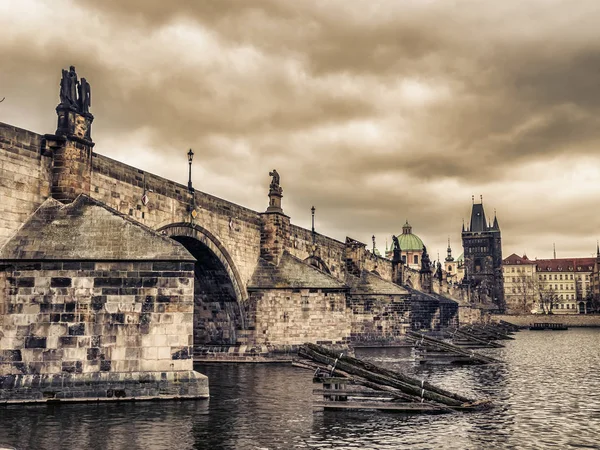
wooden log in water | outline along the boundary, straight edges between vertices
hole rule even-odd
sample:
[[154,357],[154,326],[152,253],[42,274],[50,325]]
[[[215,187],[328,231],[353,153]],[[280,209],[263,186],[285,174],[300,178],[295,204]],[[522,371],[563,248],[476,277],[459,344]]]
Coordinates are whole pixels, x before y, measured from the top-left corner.
[[469,359],[472,364],[481,364],[498,363],[501,361],[472,351],[467,351],[455,345],[424,335],[424,334],[411,331],[407,331],[407,338],[420,345],[426,346],[451,353]]
[[503,348],[504,345],[496,342],[492,339],[484,339],[474,335],[461,329],[449,329],[445,331],[451,336],[453,340],[457,338],[461,340],[465,340],[482,345],[483,347],[496,348]]
[[510,330],[514,332],[516,332],[520,331],[521,327],[512,323],[502,320],[498,320],[497,322],[499,326],[503,327]]
[[377,385],[390,386],[410,395],[419,397],[450,406],[458,406],[475,402],[472,399],[446,391],[436,386],[374,365],[351,357],[344,356],[323,347],[308,343],[303,345],[299,350],[299,355],[327,365],[333,366],[352,375],[358,376]]
[[504,333],[501,333],[488,326],[472,325],[470,329],[483,334],[488,335],[492,338],[498,340],[514,340],[514,338]]

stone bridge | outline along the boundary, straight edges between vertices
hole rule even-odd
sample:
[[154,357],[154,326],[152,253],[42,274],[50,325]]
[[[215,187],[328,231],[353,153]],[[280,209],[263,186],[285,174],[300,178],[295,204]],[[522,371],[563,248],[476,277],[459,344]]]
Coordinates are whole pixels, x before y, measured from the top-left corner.
[[[272,346],[293,346],[307,341],[341,343],[398,339],[407,328],[434,329],[457,322],[457,304],[431,292],[431,270],[412,273],[411,283],[399,257],[389,260],[368,252],[365,245],[347,237],[345,243],[294,225],[284,211],[279,174],[273,170],[268,190],[265,182],[265,212],[255,211],[119,162],[95,152],[90,129],[94,118],[84,97],[79,98],[69,86],[74,83],[82,89],[73,68],[71,72],[63,71],[56,132],[42,135],[0,122],[0,371],[1,375],[118,373],[145,377],[154,372],[158,384],[162,373],[190,371],[193,349],[203,345]],[[138,397],[152,394],[139,387],[132,391],[120,390],[120,396]],[[186,396],[187,392],[173,391],[169,395]],[[425,293],[411,289],[422,286]],[[185,374],[186,381],[196,376]]]

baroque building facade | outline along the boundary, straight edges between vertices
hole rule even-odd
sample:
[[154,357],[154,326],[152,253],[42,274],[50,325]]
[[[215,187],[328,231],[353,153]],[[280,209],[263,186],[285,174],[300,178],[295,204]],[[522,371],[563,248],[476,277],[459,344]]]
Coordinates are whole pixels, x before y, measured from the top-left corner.
[[523,257],[513,254],[503,260],[503,266],[505,297],[508,313],[531,313],[574,314],[586,314],[591,312],[594,289],[594,273],[598,258],[561,258],[529,260],[525,254]]
[[505,300],[508,312],[515,313],[530,313],[535,307],[538,302],[538,296],[536,266],[535,261],[529,260],[526,255],[522,257],[513,253],[503,260],[503,271]]

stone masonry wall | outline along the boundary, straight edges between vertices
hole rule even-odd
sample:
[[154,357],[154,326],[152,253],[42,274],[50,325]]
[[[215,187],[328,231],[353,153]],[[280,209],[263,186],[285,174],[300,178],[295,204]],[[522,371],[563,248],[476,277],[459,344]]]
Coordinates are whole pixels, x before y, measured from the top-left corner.
[[471,324],[481,323],[486,321],[485,317],[486,315],[481,309],[475,308],[468,306],[459,305],[458,314],[458,320],[460,326]]
[[48,196],[50,192],[51,170],[52,162],[50,157],[41,155],[43,137],[38,134],[2,123],[0,123],[0,248]]
[[[128,214],[137,221],[156,230],[174,223],[186,222],[196,224],[205,229],[221,243],[231,257],[244,284],[250,279],[254,270],[259,256],[260,242],[260,215],[256,212],[227,201],[196,190],[193,198],[185,186],[124,164],[98,154],[93,154],[91,196],[124,214]],[[187,208],[194,204],[198,215],[193,221]],[[141,202],[145,192],[149,200],[147,206]]]
[[[346,246],[343,242],[315,233],[315,240],[316,248],[315,255],[323,261],[333,276],[341,280],[344,280],[344,272],[346,252]],[[290,239],[291,243],[288,251],[301,260],[305,260],[312,255],[312,235],[311,231],[292,224],[290,228]],[[366,254],[364,260],[364,269],[370,271],[377,271],[381,277],[392,282],[392,264],[390,260],[375,255],[370,252],[363,250]]]
[[410,306],[410,298],[392,295],[351,295],[347,301],[352,313],[352,322],[351,341],[357,343],[363,342],[390,341],[400,339],[411,326],[410,319],[411,304]]
[[439,331],[445,328],[452,327],[458,327],[459,321],[459,311],[458,304],[452,301],[438,300],[418,292],[413,292],[411,302],[411,324],[413,330],[420,330]]
[[514,324],[520,326],[526,327],[533,323],[561,323],[566,325],[569,327],[600,327],[600,315],[558,315],[552,314],[548,315],[542,314],[504,315],[494,314],[490,316],[492,320],[503,320]]
[[[4,290],[0,332],[0,376],[6,384],[15,383],[10,397],[13,401],[21,395],[33,400],[77,395],[77,389],[66,389],[67,380],[78,380],[92,387],[78,395],[107,398],[117,389],[121,397],[144,397],[160,395],[161,372],[176,372],[187,380],[194,377],[192,356],[193,334],[193,262],[71,262],[20,262],[3,266],[0,270],[0,287]],[[183,382],[174,387],[171,382],[168,387],[176,395],[194,394],[192,385]],[[43,386],[46,391],[17,392],[23,380]],[[94,383],[106,378],[112,381],[94,390]]]
[[[172,223],[192,222],[201,226],[213,235],[229,253],[243,281],[249,280],[255,268],[259,254],[260,238],[260,213],[196,190],[193,199],[185,186],[95,153],[92,158],[92,166],[90,196],[156,230]],[[42,155],[43,136],[5,124],[0,123],[0,216],[0,247],[27,218],[50,194],[52,175],[52,157]],[[316,233],[315,237],[318,255],[336,278],[343,279],[344,243]],[[312,232],[291,224],[289,252],[303,260],[312,255]],[[386,279],[391,279],[391,263],[385,259],[368,254],[366,270],[375,270]],[[192,221],[188,208],[194,203],[198,216]],[[145,205],[141,202],[145,192],[150,201]]]
[[254,336],[251,343],[258,345],[299,345],[307,342],[346,343],[351,332],[351,321],[350,312],[346,308],[346,294],[342,291],[324,292],[320,289],[271,289],[258,292],[251,292],[250,297],[251,317],[253,321]]

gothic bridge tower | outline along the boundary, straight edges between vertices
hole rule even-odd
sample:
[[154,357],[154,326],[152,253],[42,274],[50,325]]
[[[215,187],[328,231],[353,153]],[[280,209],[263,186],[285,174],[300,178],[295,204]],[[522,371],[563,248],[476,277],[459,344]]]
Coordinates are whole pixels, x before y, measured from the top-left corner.
[[466,230],[463,224],[462,237],[464,252],[465,282],[470,285],[472,295],[487,298],[495,303],[502,313],[505,309],[504,290],[502,268],[502,257],[501,234],[496,214],[492,223],[487,223],[483,203],[477,204],[473,203],[470,224]]

